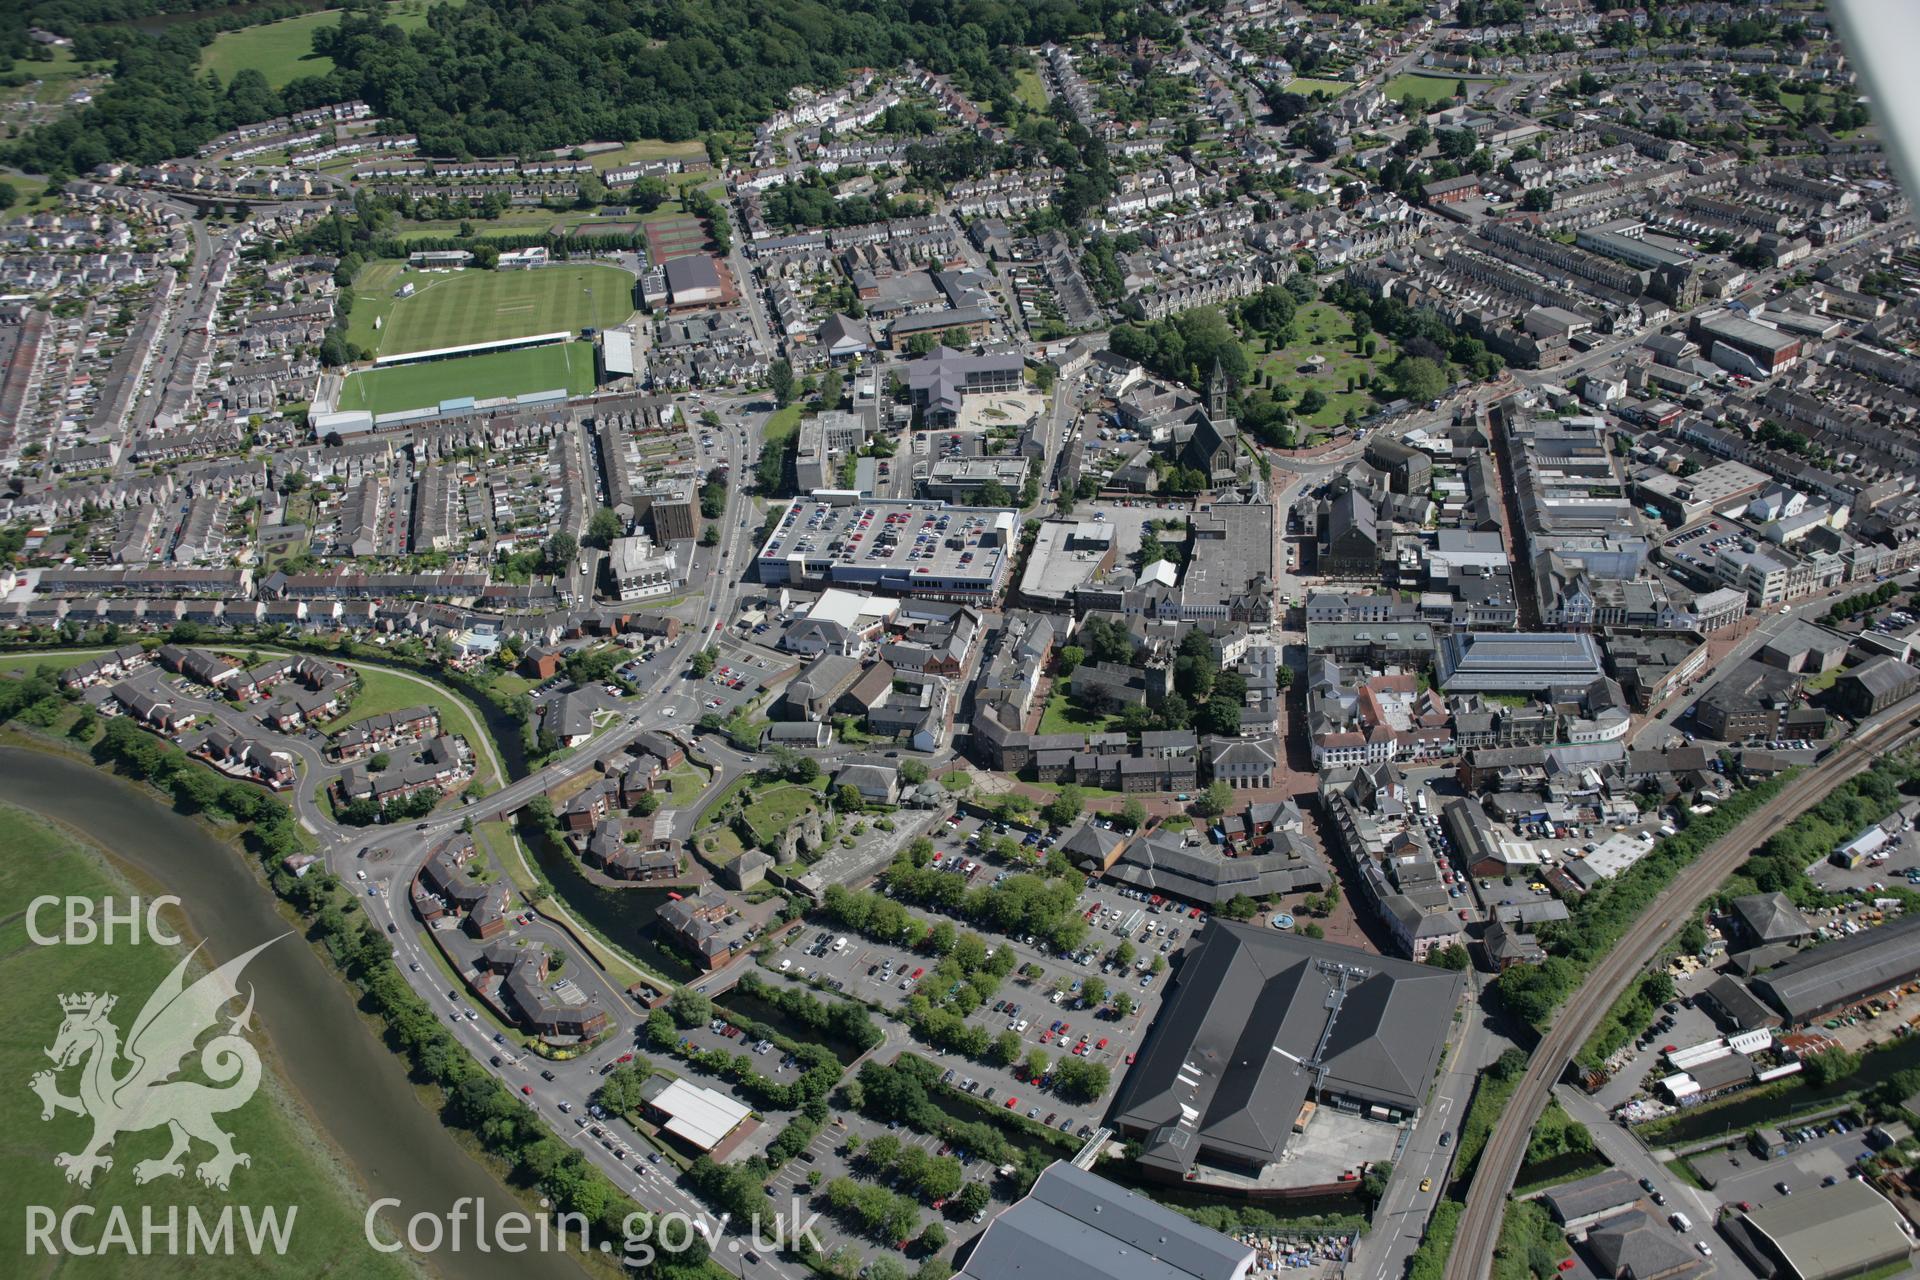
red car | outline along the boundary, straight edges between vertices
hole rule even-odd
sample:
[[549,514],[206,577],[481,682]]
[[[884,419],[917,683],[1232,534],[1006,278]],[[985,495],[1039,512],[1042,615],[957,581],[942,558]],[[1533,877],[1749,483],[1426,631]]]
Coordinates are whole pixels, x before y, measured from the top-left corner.
[[1133,1065],[1135,1061],[1136,1056],[1135,1052],[1130,1051],[1126,1056],[1125,1061],[1127,1065]]
[[521,1091],[524,1095],[531,1096],[533,1092],[530,1085],[524,1084],[521,1087]]
[[1575,1259],[1570,1257],[1562,1260],[1557,1266],[1557,1271],[1564,1272],[1570,1270],[1575,1266]]
[[1109,1043],[1108,1038],[1102,1037],[1104,1038],[1099,1039],[1095,1046],[1095,1050],[1104,1050]]
[[1004,1104],[1006,1109],[1013,1109],[1017,1106],[1018,1100],[1016,1097],[1010,1095],[1005,1100]]

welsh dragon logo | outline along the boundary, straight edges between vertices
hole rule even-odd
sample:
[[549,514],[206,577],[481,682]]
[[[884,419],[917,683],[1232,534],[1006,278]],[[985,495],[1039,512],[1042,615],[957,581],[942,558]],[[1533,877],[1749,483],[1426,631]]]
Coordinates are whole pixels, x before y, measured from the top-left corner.
[[[59,999],[65,1015],[54,1044],[45,1051],[56,1067],[34,1074],[29,1085],[41,1100],[43,1121],[62,1111],[92,1118],[93,1136],[79,1151],[54,1156],[69,1181],[89,1188],[97,1171],[111,1170],[114,1161],[106,1152],[120,1134],[166,1126],[172,1142],[164,1157],[139,1161],[134,1167],[135,1182],[144,1184],[163,1176],[182,1177],[194,1139],[213,1147],[213,1155],[195,1168],[201,1182],[225,1191],[236,1167],[252,1163],[249,1156],[234,1149],[231,1136],[214,1123],[217,1115],[242,1107],[258,1089],[262,1069],[257,1049],[242,1035],[253,1010],[252,988],[247,989],[245,1007],[199,1049],[200,1070],[212,1084],[176,1079],[203,1034],[217,1025],[226,1006],[241,996],[236,981],[249,962],[276,938],[240,955],[187,986],[184,975],[198,948],[188,954],[153,992],[128,1030],[125,1045],[109,1017],[118,1000],[112,994],[67,994]],[[81,1067],[77,1097],[59,1093],[56,1074],[75,1065]]]

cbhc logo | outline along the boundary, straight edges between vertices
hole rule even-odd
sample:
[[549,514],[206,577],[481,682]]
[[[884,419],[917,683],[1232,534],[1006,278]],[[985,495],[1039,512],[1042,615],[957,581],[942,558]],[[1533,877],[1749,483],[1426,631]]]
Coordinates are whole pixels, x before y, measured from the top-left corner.
[[[161,945],[179,946],[183,940],[165,928],[161,915],[162,908],[180,906],[179,898],[167,894],[144,902],[137,896],[120,905],[112,898],[97,900],[80,896],[63,897],[45,894],[32,900],[27,911],[27,930],[30,940],[39,946],[100,944],[113,945],[118,941],[138,945],[145,938]],[[55,911],[64,931],[57,933],[46,933],[41,926],[42,914]]]

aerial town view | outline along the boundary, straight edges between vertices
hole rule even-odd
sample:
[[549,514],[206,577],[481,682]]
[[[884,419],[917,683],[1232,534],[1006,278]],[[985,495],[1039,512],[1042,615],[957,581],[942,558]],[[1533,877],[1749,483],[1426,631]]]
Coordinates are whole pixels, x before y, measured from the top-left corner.
[[66,0],[0,4],[0,1045],[0,1275],[65,1280],[614,1280],[1881,1280],[1920,1261],[1920,243],[1906,188],[1920,179],[1920,6],[1890,0]]

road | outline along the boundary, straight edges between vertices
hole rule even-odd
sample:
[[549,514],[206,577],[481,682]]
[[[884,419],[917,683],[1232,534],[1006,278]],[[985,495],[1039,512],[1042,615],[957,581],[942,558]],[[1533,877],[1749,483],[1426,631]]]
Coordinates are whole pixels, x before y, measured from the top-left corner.
[[[1477,1078],[1504,1041],[1480,1005],[1482,990],[1478,975],[1470,973],[1457,1040],[1447,1058],[1445,1069],[1395,1161],[1394,1172],[1372,1219],[1371,1229],[1361,1237],[1346,1273],[1355,1280],[1397,1280],[1404,1272],[1409,1259],[1420,1243],[1436,1201],[1444,1193],[1453,1152],[1452,1141],[1468,1108]],[[1421,1184],[1430,1180],[1430,1189],[1422,1191]]]
[[[738,566],[750,554],[759,525],[756,506],[735,481],[718,522],[723,537],[718,547],[699,549],[691,580],[707,587],[706,607],[652,665],[657,674],[643,679],[639,698],[623,706],[624,718],[583,750],[508,784],[474,804],[447,810],[410,827],[380,830],[387,857],[373,870],[358,860],[369,833],[336,827],[309,799],[296,798],[302,820],[314,826],[325,843],[330,867],[345,883],[357,884],[360,870],[371,873],[368,913],[382,929],[389,925],[402,974],[430,1006],[452,1015],[473,1005],[465,992],[450,1000],[444,972],[423,947],[410,910],[408,887],[426,857],[466,821],[508,815],[627,744],[644,729],[691,729],[705,684],[689,677],[687,663],[714,635],[715,622],[733,615],[741,589]],[[650,1212],[677,1212],[705,1225],[717,1264],[746,1280],[801,1280],[800,1274],[761,1252],[750,1262],[749,1228],[725,1230],[699,1200],[676,1183],[673,1164],[647,1162],[648,1143],[619,1123],[606,1126],[642,1157],[629,1165],[577,1125],[601,1081],[601,1069],[632,1047],[630,1037],[617,1034],[593,1054],[568,1063],[546,1063],[527,1053],[511,1062],[485,1020],[448,1017],[457,1039],[517,1094],[528,1084],[536,1114]],[[709,407],[724,414],[722,426],[712,429],[716,449],[738,478],[757,461],[763,415],[749,414],[745,405],[693,397],[692,414]],[[580,957],[565,972],[622,1025],[634,1022],[631,1001],[588,958]],[[717,772],[703,798],[710,800],[757,762],[715,740],[702,744]],[[577,958],[580,948],[557,926],[537,918],[520,932]],[[703,806],[686,811],[694,822]],[[492,744],[475,744],[492,755]]]
[[[1650,1183],[1665,1197],[1668,1206],[1683,1212],[1707,1230],[1717,1219],[1721,1198],[1680,1179],[1580,1089],[1564,1084],[1555,1087],[1553,1093],[1571,1118],[1587,1127],[1600,1151],[1614,1167],[1637,1179]],[[1716,1250],[1711,1271],[1718,1280],[1754,1280],[1752,1273],[1744,1264],[1734,1249]]]
[[1913,719],[1920,702],[1917,695],[1864,722],[1822,761],[1795,778],[1721,840],[1683,869],[1563,1005],[1554,1023],[1535,1050],[1527,1070],[1497,1122],[1476,1167],[1447,1265],[1446,1280],[1480,1280],[1488,1274],[1508,1195],[1518,1173],[1533,1125],[1556,1081],[1622,991],[1725,878],[1773,831],[1822,799],[1832,788],[1870,766],[1877,757],[1919,735]]

